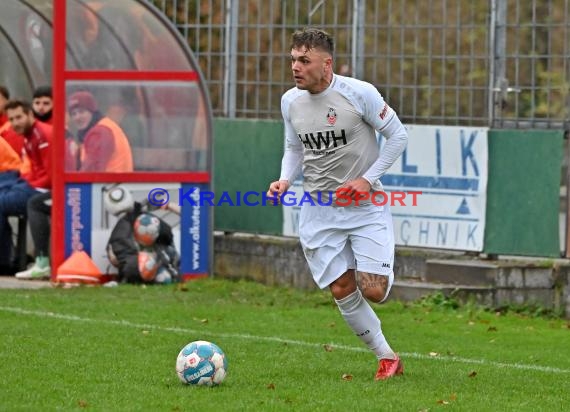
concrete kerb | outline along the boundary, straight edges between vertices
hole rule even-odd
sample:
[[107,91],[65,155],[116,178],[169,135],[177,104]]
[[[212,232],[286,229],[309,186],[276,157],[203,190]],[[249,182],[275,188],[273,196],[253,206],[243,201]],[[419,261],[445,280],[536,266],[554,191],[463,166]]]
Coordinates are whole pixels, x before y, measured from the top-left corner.
[[[452,291],[464,300],[471,298],[484,305],[493,306],[535,304],[564,313],[570,318],[570,260],[506,256],[496,260],[487,259],[461,252],[414,248],[396,247],[395,279],[392,298],[403,300],[413,300],[424,295],[437,292],[448,293]],[[237,279],[250,279],[270,285],[290,286],[305,289],[315,288],[297,238],[217,233],[214,238],[215,246],[214,272],[217,277]],[[440,273],[434,272],[434,268],[439,269]],[[442,268],[447,268],[444,274]]]

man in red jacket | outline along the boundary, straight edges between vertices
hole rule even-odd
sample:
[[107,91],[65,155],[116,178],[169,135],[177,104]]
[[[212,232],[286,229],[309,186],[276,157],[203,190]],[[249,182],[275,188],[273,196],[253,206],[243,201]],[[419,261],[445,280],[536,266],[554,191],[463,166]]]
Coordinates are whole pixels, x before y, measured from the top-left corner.
[[[48,124],[53,125],[53,105],[52,86],[47,85],[37,87],[33,92],[32,107],[35,119]],[[68,119],[66,119],[65,159],[65,171],[69,172],[78,170],[77,169],[79,147],[70,131],[67,128]]]
[[10,100],[5,107],[5,111],[14,131],[25,138],[24,149],[26,155],[30,161],[30,170],[21,176],[15,175],[0,180],[0,267],[5,271],[11,264],[13,249],[11,234],[11,229],[8,223],[8,216],[25,213],[28,199],[35,194],[49,191],[51,187],[50,148],[52,136],[52,126],[38,121],[34,117],[31,105],[27,102],[19,100]]
[[81,143],[80,160],[80,171],[87,172],[124,173],[133,171],[133,163],[131,147],[127,137],[119,125],[108,117],[103,116],[94,97],[90,92],[81,90],[71,94],[68,100],[68,107],[71,121],[78,131],[77,135]]
[[11,126],[5,111],[5,106],[10,98],[10,94],[7,88],[1,85],[0,86],[0,137],[4,138],[4,139],[20,157],[22,160],[23,152],[23,145],[24,139],[15,132]]
[[[28,222],[34,246],[35,256],[35,261],[32,266],[15,274],[16,279],[42,279],[50,276],[51,272],[49,247],[50,243],[51,191],[34,195],[28,200],[27,207],[27,214]],[[36,88],[33,95],[32,106],[35,118],[45,123],[52,124],[53,101],[52,96],[52,87],[48,85]],[[65,171],[69,172],[77,170],[78,149],[79,149],[71,132],[66,127],[65,154]]]

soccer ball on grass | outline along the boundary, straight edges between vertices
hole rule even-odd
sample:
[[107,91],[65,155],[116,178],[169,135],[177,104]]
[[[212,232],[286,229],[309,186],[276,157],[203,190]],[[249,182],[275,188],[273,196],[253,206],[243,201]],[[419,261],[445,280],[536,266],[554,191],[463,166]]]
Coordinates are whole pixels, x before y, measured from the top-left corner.
[[225,378],[228,366],[226,357],[223,351],[216,345],[207,341],[195,341],[188,344],[182,349],[178,355],[176,363],[176,372],[180,380],[184,383],[192,385],[201,385],[208,386],[219,385]]

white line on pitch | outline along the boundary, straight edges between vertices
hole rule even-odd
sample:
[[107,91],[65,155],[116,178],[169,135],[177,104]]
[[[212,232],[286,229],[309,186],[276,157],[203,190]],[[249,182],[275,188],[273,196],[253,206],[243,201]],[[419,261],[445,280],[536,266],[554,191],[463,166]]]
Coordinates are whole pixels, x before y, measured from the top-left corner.
[[[303,341],[267,336],[259,336],[246,334],[224,333],[218,333],[207,331],[200,331],[191,329],[176,327],[167,327],[149,324],[141,324],[123,320],[94,319],[52,312],[27,310],[15,307],[6,307],[0,306],[1,311],[14,313],[22,315],[26,315],[52,318],[71,321],[88,322],[122,326],[146,330],[155,330],[178,333],[182,333],[188,335],[208,335],[221,338],[241,339],[282,343],[309,347],[322,348],[324,343],[312,343]],[[412,358],[424,360],[431,360],[490,366],[523,370],[528,370],[551,373],[570,373],[570,369],[566,369],[544,366],[515,363],[508,363],[491,361],[482,359],[473,359],[451,356],[430,356],[418,353],[410,353],[400,352],[402,358]],[[356,347],[333,343],[328,343],[328,345],[336,349],[358,352],[368,352],[368,349],[361,347]]]

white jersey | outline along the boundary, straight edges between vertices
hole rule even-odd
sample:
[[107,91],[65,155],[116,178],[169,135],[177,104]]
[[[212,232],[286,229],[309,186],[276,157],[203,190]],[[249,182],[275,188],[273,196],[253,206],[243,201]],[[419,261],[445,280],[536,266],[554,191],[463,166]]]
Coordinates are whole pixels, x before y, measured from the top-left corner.
[[[402,125],[394,112],[373,85],[356,79],[335,74],[329,87],[319,94],[313,94],[295,87],[287,91],[282,97],[281,107],[285,125],[286,151],[302,153],[304,188],[316,200],[318,192],[323,193],[321,199],[328,199],[328,192],[333,193],[346,182],[363,176],[379,158],[379,150],[375,130],[382,132],[394,117],[400,126]],[[298,171],[287,170],[297,168],[283,164],[281,179],[293,180]],[[383,190],[377,175],[371,182],[373,191]]]

